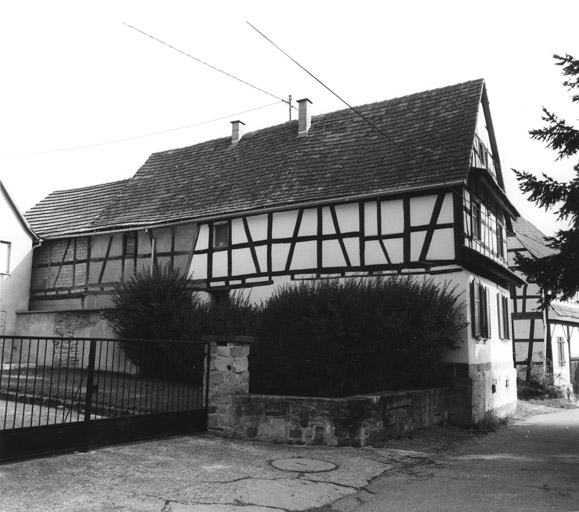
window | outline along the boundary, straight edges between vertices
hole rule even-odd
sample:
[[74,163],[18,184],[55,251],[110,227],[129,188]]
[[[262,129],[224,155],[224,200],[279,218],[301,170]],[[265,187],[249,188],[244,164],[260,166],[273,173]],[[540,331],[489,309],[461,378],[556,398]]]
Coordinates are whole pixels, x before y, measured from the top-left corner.
[[486,339],[491,337],[490,318],[491,318],[490,311],[489,291],[482,284],[473,282],[470,283],[471,299],[471,325],[473,337]]
[[136,253],[136,237],[135,233],[127,233],[126,235],[125,233],[124,244],[124,255],[127,256],[134,256]]
[[229,245],[229,223],[220,223],[214,225],[213,232],[213,248],[225,247]]
[[481,205],[473,200],[471,206],[471,230],[472,236],[480,240],[482,239],[482,222]]
[[558,338],[557,336],[559,366],[563,367],[564,366],[566,365],[566,356],[565,358],[566,350],[565,342],[564,338],[559,336]]
[[10,269],[10,260],[11,244],[10,242],[0,241],[0,273],[9,273]]
[[510,339],[510,325],[509,302],[509,298],[500,294],[497,294],[497,304],[499,324],[499,337],[504,340]]
[[502,225],[497,222],[496,228],[497,248],[497,254],[500,258],[504,258],[505,257],[504,248],[504,229]]

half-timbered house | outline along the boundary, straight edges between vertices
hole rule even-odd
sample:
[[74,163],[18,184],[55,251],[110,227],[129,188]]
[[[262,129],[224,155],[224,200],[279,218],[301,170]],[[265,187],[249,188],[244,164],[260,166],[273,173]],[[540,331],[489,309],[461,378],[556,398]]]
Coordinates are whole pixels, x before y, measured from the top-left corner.
[[[554,383],[566,394],[579,393],[579,302],[579,292],[573,300],[564,302],[551,300],[548,308],[542,309],[541,304],[544,299],[544,292],[536,283],[526,282],[513,289],[513,336],[516,366],[520,380],[528,382],[531,378],[533,369],[538,372],[543,372],[546,364],[553,373]],[[517,253],[527,257],[539,258],[546,257],[556,252],[549,246],[546,236],[530,222],[520,217],[513,223],[513,232],[508,238],[509,266],[523,278],[525,277],[518,269],[515,260]]]
[[44,241],[35,253],[30,308],[41,309],[108,307],[112,284],[139,267],[168,263],[190,274],[201,291],[219,297],[240,288],[257,301],[267,297],[281,283],[298,280],[403,273],[453,284],[464,300],[465,316],[469,323],[461,348],[444,356],[457,391],[453,421],[466,424],[493,415],[507,415],[515,409],[516,391],[508,317],[509,284],[521,282],[507,266],[506,232],[516,212],[506,195],[484,81],[478,80],[318,116],[311,116],[311,101],[300,100],[298,120],[244,134],[242,121],[232,122],[232,136],[151,155],[130,181],[52,193],[26,215]]

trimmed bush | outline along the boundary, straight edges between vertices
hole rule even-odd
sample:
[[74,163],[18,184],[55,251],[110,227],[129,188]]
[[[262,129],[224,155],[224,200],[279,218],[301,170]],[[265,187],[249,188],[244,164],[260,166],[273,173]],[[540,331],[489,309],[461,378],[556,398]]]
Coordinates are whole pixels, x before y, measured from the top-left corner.
[[431,280],[374,277],[353,279],[304,282],[296,286],[284,286],[268,299],[261,310],[258,331],[258,342],[252,349],[250,386],[253,393],[333,397],[391,390],[426,388],[441,383],[440,356],[445,349],[457,347],[460,329],[464,327],[463,306],[447,285],[439,287]]
[[123,349],[130,361],[138,367],[141,375],[150,377],[200,381],[203,375],[204,355],[204,346],[200,344],[160,343],[159,340],[200,340],[203,334],[244,335],[251,334],[255,320],[254,308],[239,294],[217,304],[201,300],[196,293],[191,291],[191,281],[178,270],[166,266],[151,270],[146,268],[117,284],[112,298],[116,309],[110,312],[109,317],[115,333],[120,338],[140,341],[123,343]]

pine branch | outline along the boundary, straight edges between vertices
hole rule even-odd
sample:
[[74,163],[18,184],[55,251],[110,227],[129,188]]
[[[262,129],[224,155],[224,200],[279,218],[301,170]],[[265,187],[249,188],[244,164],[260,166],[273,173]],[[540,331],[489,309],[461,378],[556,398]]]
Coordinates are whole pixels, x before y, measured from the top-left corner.
[[[562,75],[573,77],[572,79],[566,80],[562,83],[568,90],[579,89],[579,60],[575,59],[569,54],[562,56],[556,54],[552,56],[557,62],[555,64],[563,68]],[[579,94],[577,94],[572,96],[572,102],[579,102]]]
[[532,139],[547,143],[547,147],[555,150],[559,154],[558,159],[572,156],[579,151],[579,131],[562,120],[545,108],[543,108],[543,113],[542,120],[549,124],[542,128],[528,131]]
[[543,173],[543,181],[532,174],[525,171],[519,171],[512,169],[516,176],[521,191],[526,194],[530,194],[529,199],[540,207],[546,210],[567,199],[567,185],[558,182]]

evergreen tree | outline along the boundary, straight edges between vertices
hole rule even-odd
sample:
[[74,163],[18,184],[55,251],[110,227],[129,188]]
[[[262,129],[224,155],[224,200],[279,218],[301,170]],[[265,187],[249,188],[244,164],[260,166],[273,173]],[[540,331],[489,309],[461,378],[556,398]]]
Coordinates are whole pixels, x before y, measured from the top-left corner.
[[[530,195],[529,199],[546,210],[554,208],[558,215],[558,220],[569,222],[569,228],[560,230],[552,237],[548,238],[548,245],[558,252],[548,257],[537,259],[520,256],[515,260],[521,271],[525,273],[530,281],[536,283],[546,292],[543,307],[552,299],[570,299],[579,289],[579,162],[574,165],[575,177],[568,183],[559,182],[544,174],[542,180],[527,172],[514,170],[522,192]],[[544,107],[542,119],[546,124],[543,128],[529,131],[531,138],[543,142],[558,153],[558,159],[574,157],[579,151],[579,130]],[[565,79],[563,85],[572,92],[571,101],[579,105],[579,61],[567,53],[565,56],[553,55],[556,65],[560,66]]]

